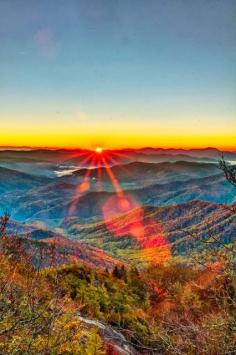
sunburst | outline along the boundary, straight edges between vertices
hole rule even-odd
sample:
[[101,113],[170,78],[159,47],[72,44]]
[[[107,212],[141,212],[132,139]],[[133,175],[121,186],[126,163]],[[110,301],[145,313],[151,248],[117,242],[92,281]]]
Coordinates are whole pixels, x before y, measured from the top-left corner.
[[[77,208],[79,205],[81,197],[85,195],[91,188],[91,183],[95,177],[97,190],[102,191],[103,179],[106,173],[114,189],[114,194],[109,197],[101,206],[103,218],[107,228],[113,235],[119,237],[129,235],[136,240],[137,244],[144,253],[139,255],[140,257],[154,263],[160,263],[166,261],[171,255],[169,243],[165,238],[165,233],[158,230],[153,231],[151,226],[157,224],[145,222],[144,217],[144,210],[140,204],[133,195],[124,191],[123,190],[114,172],[113,166],[118,166],[123,167],[124,159],[131,160],[128,156],[120,152],[110,150],[106,150],[101,147],[97,147],[92,151],[79,152],[79,156],[84,156],[79,165],[86,164],[87,168],[81,182],[77,185],[75,195],[68,212],[68,217],[75,216]],[[124,220],[116,219],[122,215],[128,215]]]

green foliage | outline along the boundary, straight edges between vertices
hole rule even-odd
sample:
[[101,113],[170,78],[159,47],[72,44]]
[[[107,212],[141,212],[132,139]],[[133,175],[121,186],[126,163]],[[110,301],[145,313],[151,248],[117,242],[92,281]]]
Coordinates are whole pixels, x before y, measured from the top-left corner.
[[96,329],[93,329],[89,334],[87,338],[87,342],[85,347],[84,348],[84,354],[87,355],[105,355],[105,353],[103,343]]

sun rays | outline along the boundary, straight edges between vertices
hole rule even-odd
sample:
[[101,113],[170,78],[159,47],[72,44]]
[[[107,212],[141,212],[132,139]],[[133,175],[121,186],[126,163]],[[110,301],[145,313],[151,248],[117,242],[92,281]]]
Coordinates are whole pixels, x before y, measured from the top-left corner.
[[118,171],[112,167],[118,167],[126,169],[122,164],[131,160],[128,155],[110,150],[106,150],[101,147],[97,147],[92,151],[79,152],[73,156],[79,159],[79,164],[82,169],[86,166],[82,179],[80,174],[78,174],[78,180],[80,180],[75,190],[75,194],[72,202],[68,210],[68,217],[75,217],[82,205],[80,205],[84,196],[91,191],[97,191],[104,192],[103,186],[108,179],[113,189],[113,193],[109,195],[101,202],[95,200],[91,208],[99,204],[100,213],[107,230],[111,233],[114,238],[119,237],[130,236],[135,242],[138,248],[137,257],[152,263],[156,264],[164,262],[171,256],[170,246],[165,235],[164,228],[156,221],[149,222],[145,218],[144,209],[142,205],[132,193],[123,189],[115,172]]

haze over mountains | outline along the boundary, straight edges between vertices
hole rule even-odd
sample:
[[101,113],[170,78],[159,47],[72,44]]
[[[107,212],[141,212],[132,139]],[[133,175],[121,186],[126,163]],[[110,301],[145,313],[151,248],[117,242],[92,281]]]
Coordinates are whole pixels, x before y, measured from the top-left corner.
[[[12,220],[11,231],[15,230],[21,235],[30,234],[30,238],[40,240],[63,238],[64,242],[69,239],[86,243],[104,250],[109,254],[123,260],[135,260],[136,251],[148,249],[148,257],[152,258],[158,254],[158,242],[155,237],[161,224],[164,229],[165,242],[171,248],[167,253],[187,255],[195,248],[200,248],[200,243],[187,236],[186,228],[197,229],[200,237],[204,239],[205,227],[215,221],[213,232],[228,242],[233,241],[235,234],[235,223],[229,215],[226,204],[236,204],[235,188],[225,178],[218,166],[222,153],[215,148],[185,150],[181,149],[164,149],[144,148],[139,150],[131,149],[107,152],[111,158],[98,164],[85,158],[92,152],[79,150],[72,151],[62,150],[0,150],[0,205],[1,215],[6,210],[10,211]],[[117,226],[116,217],[121,225],[127,225],[131,213],[138,209],[142,210],[143,231],[138,240],[133,237],[128,226],[117,238]],[[117,185],[131,205],[116,214],[117,210],[113,210],[117,194]],[[232,163],[236,162],[236,152],[224,152],[224,157]],[[107,224],[107,219],[114,219],[115,229],[110,230]],[[112,213],[106,216],[104,210],[107,203]],[[152,228],[145,223],[152,218]],[[154,250],[150,251],[152,242]]]
[[[47,174],[55,176],[55,171],[75,169],[88,166],[89,162],[84,162],[84,153],[91,151],[78,149],[77,150],[55,149],[23,149],[9,148],[6,150],[3,146],[0,150],[0,161],[2,166],[34,174],[47,175]],[[226,159],[229,160],[236,161],[236,151],[220,151],[214,148],[198,149],[192,149],[188,150],[182,149],[142,148],[141,149],[126,149],[113,151],[107,150],[107,152],[115,153],[115,159],[117,163],[123,164],[137,161],[153,163],[171,161],[195,161],[217,162],[223,153]],[[110,162],[110,165],[114,165],[115,163]],[[31,169],[33,163],[34,169]]]

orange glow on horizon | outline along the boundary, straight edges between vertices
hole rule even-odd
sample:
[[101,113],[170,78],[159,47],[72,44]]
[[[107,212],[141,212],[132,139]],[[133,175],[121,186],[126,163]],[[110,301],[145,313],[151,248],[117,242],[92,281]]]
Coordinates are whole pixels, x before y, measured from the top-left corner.
[[144,147],[156,147],[166,149],[170,148],[181,149],[203,149],[209,147],[214,147],[223,150],[236,150],[236,133],[232,131],[226,134],[222,133],[212,134],[212,132],[207,133],[207,129],[203,134],[199,132],[186,134],[176,132],[176,134],[169,134],[169,131],[166,134],[156,133],[153,127],[153,133],[142,132],[133,132],[128,127],[126,131],[104,132],[95,134],[87,132],[75,134],[65,132],[64,134],[56,132],[50,134],[51,128],[47,133],[35,132],[30,133],[21,132],[20,128],[18,132],[6,132],[1,127],[0,147],[26,147],[30,148],[69,149],[88,149],[100,154],[109,149],[113,150],[129,148],[138,149]]

